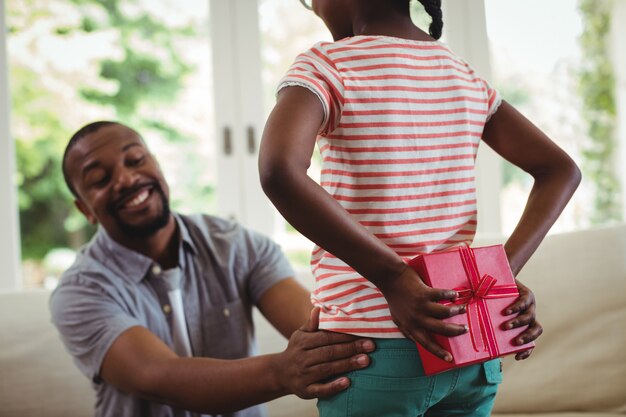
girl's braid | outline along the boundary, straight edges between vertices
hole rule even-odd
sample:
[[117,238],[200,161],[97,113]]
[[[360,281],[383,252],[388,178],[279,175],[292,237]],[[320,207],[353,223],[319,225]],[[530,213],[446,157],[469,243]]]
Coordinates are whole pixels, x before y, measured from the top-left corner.
[[441,38],[443,25],[441,5],[441,0],[417,0],[422,4],[426,12],[432,17],[432,21],[429,27],[429,33],[433,38],[437,39]]

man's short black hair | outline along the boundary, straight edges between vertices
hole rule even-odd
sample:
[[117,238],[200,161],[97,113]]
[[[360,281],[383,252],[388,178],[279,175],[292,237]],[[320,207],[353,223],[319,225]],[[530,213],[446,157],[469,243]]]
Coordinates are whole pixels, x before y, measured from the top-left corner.
[[62,162],[62,170],[65,182],[69,189],[76,198],[80,198],[73,186],[68,174],[66,164],[68,154],[79,141],[90,134],[95,132],[104,127],[112,125],[120,125],[120,123],[112,121],[97,121],[88,124],[79,129],[70,139],[65,149]]

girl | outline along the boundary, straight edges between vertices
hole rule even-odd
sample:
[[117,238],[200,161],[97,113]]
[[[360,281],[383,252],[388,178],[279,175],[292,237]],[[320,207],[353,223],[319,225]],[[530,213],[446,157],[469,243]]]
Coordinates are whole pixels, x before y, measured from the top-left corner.
[[[464,333],[467,328],[442,322],[444,318],[466,312],[464,306],[443,306],[438,301],[455,298],[456,292],[427,287],[404,261],[419,254],[445,250],[474,240],[477,214],[474,181],[474,163],[480,139],[509,161],[532,175],[535,181],[521,220],[504,246],[513,272],[517,275],[570,199],[581,178],[576,164],[546,136],[505,101],[460,58],[438,41],[443,27],[440,0],[420,0],[432,19],[428,35],[410,20],[409,0],[313,0],[312,9],[325,23],[336,42],[318,44],[299,56],[280,84],[277,103],[266,124],[259,163],[263,189],[285,218],[298,230],[317,244],[310,260],[317,283],[311,300],[321,308],[320,327],[332,331],[379,338],[370,368],[350,374],[351,386],[346,392],[318,403],[321,416],[489,415],[501,375],[498,359],[425,378],[414,341],[448,362],[453,359],[429,334],[436,333],[451,337]],[[515,342],[521,345],[536,339],[543,330],[535,318],[534,294],[518,281],[519,299],[504,312],[514,316],[504,325],[508,328],[529,327]],[[306,175],[316,138],[323,162],[320,186]],[[516,360],[527,359],[529,350],[516,354]]]

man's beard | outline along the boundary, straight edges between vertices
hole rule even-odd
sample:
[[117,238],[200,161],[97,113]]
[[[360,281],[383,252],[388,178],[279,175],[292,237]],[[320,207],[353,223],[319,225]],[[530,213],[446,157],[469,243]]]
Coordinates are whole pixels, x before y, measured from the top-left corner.
[[148,223],[139,225],[128,224],[119,216],[117,211],[113,207],[109,207],[109,213],[115,221],[119,229],[125,234],[132,237],[145,238],[153,235],[167,225],[171,214],[169,203],[162,189],[158,183],[154,183],[152,192],[156,193],[161,197],[162,208],[158,216]]

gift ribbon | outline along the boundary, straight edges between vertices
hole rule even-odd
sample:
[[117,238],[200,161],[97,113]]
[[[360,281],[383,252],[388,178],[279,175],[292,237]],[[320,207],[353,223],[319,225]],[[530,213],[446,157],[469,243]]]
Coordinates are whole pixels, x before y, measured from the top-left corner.
[[444,304],[467,304],[468,323],[473,347],[476,352],[483,351],[488,351],[491,359],[499,357],[499,351],[486,300],[491,299],[510,297],[519,295],[517,286],[512,284],[502,285],[496,285],[497,279],[485,273],[481,278],[473,249],[466,245],[458,249],[470,287],[455,288],[459,296],[454,301],[445,301]]

